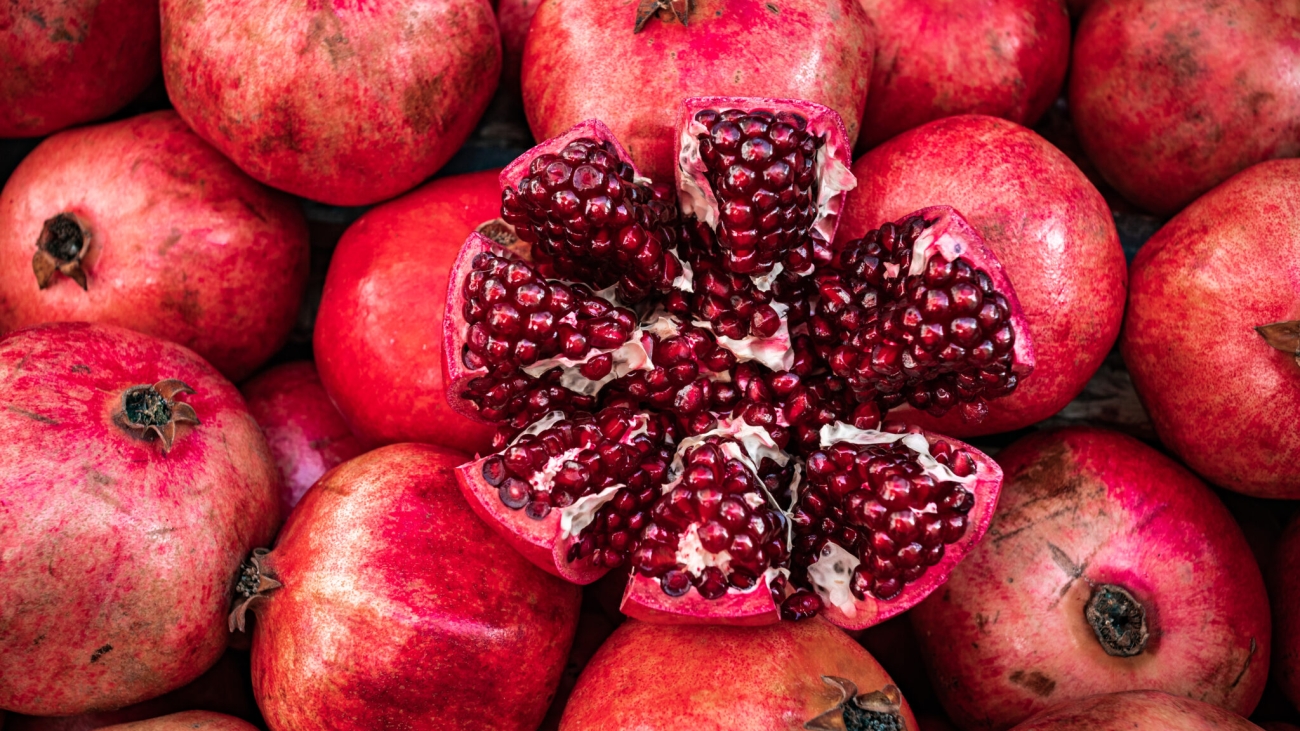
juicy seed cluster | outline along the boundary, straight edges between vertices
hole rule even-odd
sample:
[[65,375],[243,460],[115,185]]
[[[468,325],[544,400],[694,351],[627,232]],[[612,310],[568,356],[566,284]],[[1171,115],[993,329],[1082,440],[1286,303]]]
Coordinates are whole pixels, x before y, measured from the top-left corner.
[[[945,545],[957,542],[967,532],[967,515],[975,505],[975,496],[958,482],[939,480],[919,466],[916,453],[897,442],[891,444],[863,445],[840,443],[813,453],[807,460],[807,482],[792,516],[795,538],[792,551],[795,567],[812,565],[829,541],[855,555],[861,562],[854,571],[849,588],[859,600],[869,595],[885,601],[897,597],[906,584],[916,581],[944,557]],[[930,446],[932,456],[959,477],[972,476],[976,469],[973,455],[940,439]]]
[[778,262],[791,271],[805,271],[812,265],[814,255],[810,231],[816,219],[818,192],[815,156],[826,140],[809,132],[806,118],[791,112],[727,110],[700,110],[694,119],[708,131],[698,136],[700,156],[719,205],[718,241],[727,254],[723,263],[732,273],[761,274],[769,272]]
[[645,575],[659,578],[663,590],[670,596],[683,596],[693,585],[705,599],[719,599],[730,588],[751,589],[770,567],[784,563],[788,556],[784,543],[787,523],[782,513],[767,502],[760,479],[739,459],[727,456],[721,447],[727,440],[715,439],[686,450],[680,480],[655,503],[631,562],[634,568]]
[[[651,348],[654,354],[652,369],[629,373],[616,387],[617,391],[639,403],[687,417],[703,412],[724,412],[735,403],[735,391],[727,382],[709,377],[714,374],[727,372],[736,365],[735,355],[718,344],[708,331],[701,328],[686,326],[676,334],[663,337],[651,335]],[[700,433],[695,428],[690,433]]]
[[534,159],[517,189],[508,186],[503,193],[502,215],[521,239],[534,244],[535,256],[557,275],[588,282],[601,289],[617,283],[620,300],[636,304],[654,292],[666,291],[683,270],[675,256],[677,207],[674,194],[669,189],[636,180],[631,165],[620,159],[612,144],[583,138],[571,141],[557,154],[543,154]]

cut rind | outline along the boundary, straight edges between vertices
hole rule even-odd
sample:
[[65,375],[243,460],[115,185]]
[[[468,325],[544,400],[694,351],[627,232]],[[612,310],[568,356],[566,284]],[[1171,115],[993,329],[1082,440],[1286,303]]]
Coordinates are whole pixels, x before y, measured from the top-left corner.
[[746,591],[730,589],[722,597],[712,600],[703,598],[693,586],[682,596],[672,597],[665,593],[658,579],[634,572],[625,590],[620,609],[626,616],[650,623],[663,624],[721,624],[739,626],[763,626],[780,621],[779,608],[773,598],[766,576],[760,577],[753,588]]

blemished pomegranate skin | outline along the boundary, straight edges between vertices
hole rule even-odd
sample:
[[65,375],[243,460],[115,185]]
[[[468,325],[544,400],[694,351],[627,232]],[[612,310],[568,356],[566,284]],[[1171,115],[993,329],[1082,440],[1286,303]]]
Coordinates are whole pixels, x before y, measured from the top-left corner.
[[448,404],[442,359],[441,337],[449,273],[465,239],[476,226],[501,215],[497,170],[438,179],[407,195],[368,211],[346,231],[332,257],[315,326],[313,348],[322,384],[354,433],[369,443],[382,444],[409,441],[437,444],[472,454],[489,448],[494,427],[459,416]]
[[1014,731],[1172,731],[1259,731],[1259,727],[1241,716],[1195,699],[1152,690],[1137,690],[1094,696],[1053,708],[1015,727]]
[[[1132,265],[1132,284],[1120,348],[1136,389],[1163,443],[1203,477],[1216,485],[1254,496],[1277,499],[1300,499],[1300,475],[1293,467],[1300,458],[1300,433],[1295,429],[1293,416],[1300,411],[1300,369],[1294,341],[1287,342],[1285,331],[1300,319],[1300,159],[1269,161],[1247,169],[1206,194],[1162,227],[1140,250]],[[1256,328],[1277,324],[1282,330],[1274,348]]]

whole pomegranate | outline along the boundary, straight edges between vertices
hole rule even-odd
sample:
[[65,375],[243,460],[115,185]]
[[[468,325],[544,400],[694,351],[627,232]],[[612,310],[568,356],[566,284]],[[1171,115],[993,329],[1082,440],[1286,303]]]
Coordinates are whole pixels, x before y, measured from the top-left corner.
[[347,229],[333,254],[315,325],[313,348],[321,382],[354,434],[368,443],[420,442],[438,444],[471,453],[487,450],[493,428],[458,416],[448,405],[438,333],[442,331],[449,271],[466,236],[479,224],[500,215],[500,200],[496,171],[443,178],[367,212]]
[[875,33],[858,0],[790,0],[779,5],[736,0],[706,0],[612,5],[602,0],[547,0],[537,9],[524,49],[522,80],[525,110],[536,139],[554,138],[583,120],[595,118],[605,122],[627,149],[641,172],[657,182],[670,183],[678,163],[674,157],[679,105],[684,97],[716,95],[802,99],[828,106],[843,118],[850,146],[857,138],[875,57]]
[[626,622],[605,642],[580,676],[560,724],[561,731],[605,731],[609,729],[723,731],[871,729],[914,731],[918,728],[909,707],[882,667],[847,635],[822,620],[758,627],[658,626],[636,621]]
[[157,3],[146,0],[27,0],[0,6],[0,138],[43,136],[75,124],[96,120],[116,112],[144,90],[159,72],[159,20]]
[[1292,467],[1300,455],[1300,438],[1290,417],[1300,411],[1300,222],[1300,159],[1263,162],[1237,175],[1201,198],[1161,228],[1139,252],[1132,265],[1132,287],[1120,347],[1137,391],[1163,443],[1206,479],[1223,487],[1261,497],[1300,499],[1300,476]]
[[1293,519],[1279,542],[1269,577],[1269,584],[1274,623],[1274,665],[1277,684],[1293,705],[1300,703],[1300,582],[1297,578],[1300,567],[1300,519]]
[[256,731],[257,727],[237,718],[217,713],[202,711],[187,711],[142,721],[132,722],[106,727],[106,731],[188,731],[192,730],[211,731]]
[[1259,731],[1259,727],[1244,718],[1202,701],[1153,690],[1135,690],[1126,692],[1097,695],[1073,701],[1044,712],[1015,727],[1015,731]]
[[281,504],[286,516],[306,491],[329,469],[364,452],[365,445],[351,433],[322,386],[314,365],[306,360],[276,366],[249,380],[241,388],[250,412],[262,429],[282,477]]
[[938,118],[964,114],[984,114],[1004,118],[1025,125],[1033,125],[1056,100],[1064,80],[1070,53],[1070,27],[1068,15],[1060,0],[996,0],[974,3],[963,0],[860,0],[878,30],[879,44],[857,148],[866,151],[898,134]]
[[246,377],[283,345],[294,323],[306,281],[309,251],[306,223],[296,202],[249,179],[192,131],[172,112],[156,112],[117,122],[66,131],[47,139],[22,161],[0,193],[0,333],[48,321],[92,321],[122,326],[179,343],[196,351],[233,381]]
[[199,5],[185,0],[165,0],[161,6],[164,79],[174,107],[196,132],[254,178],[297,195],[335,205],[368,205],[407,191],[438,170],[466,140],[493,95],[500,71],[501,46],[492,6],[487,0],[405,0],[382,3],[342,0],[322,4],[314,0],[279,1],[213,0]]
[[1264,585],[1251,551],[1229,512],[1205,485],[1176,463],[1131,437],[1098,429],[1076,428],[1027,436],[998,454],[1006,474],[1004,491],[987,539],[959,566],[945,586],[916,607],[910,615],[937,692],[950,717],[963,728],[1005,729],[1050,706],[1099,693],[1148,688],[1196,698],[1247,716],[1262,696],[1269,669],[1270,617]]
[[25,329],[0,340],[0,404],[0,428],[6,436],[0,443],[0,583],[0,707],[30,715],[67,715],[118,708],[166,693],[195,679],[219,659],[229,640],[225,620],[232,597],[231,578],[250,549],[271,539],[279,522],[278,475],[263,437],[235,387],[192,352],[180,346],[117,327],[79,323],[57,323]]
[[1038,135],[1016,124],[991,117],[971,115],[941,119],[905,133],[872,150],[852,165],[858,184],[849,194],[838,236],[843,241],[925,205],[950,205],[961,211],[985,239],[1013,282],[1034,340],[1037,369],[1013,394],[990,404],[988,416],[976,424],[953,416],[939,420],[920,413],[902,415],[926,428],[961,437],[1020,429],[1054,415],[1079,393],[1102,362],[1118,334],[1124,310],[1126,266],[1112,216],[1102,196],[1070,160]]
[[253,684],[259,706],[272,731],[299,729],[536,729],[557,686],[577,623],[580,592],[534,568],[472,514],[457,491],[452,469],[466,458],[462,454],[429,445],[403,444],[384,447],[339,465],[324,476],[291,514],[272,552],[255,551],[240,581],[239,590],[249,597],[231,617],[232,625],[241,626],[249,606],[256,612],[252,651]]
[[1293,72],[1300,63],[1300,4],[1292,0],[1103,0],[1093,3],[1078,27],[1068,92],[1070,108],[1082,145],[1105,178],[1127,199],[1156,214],[1171,215],[1235,173],[1265,159],[1300,156],[1300,77]]

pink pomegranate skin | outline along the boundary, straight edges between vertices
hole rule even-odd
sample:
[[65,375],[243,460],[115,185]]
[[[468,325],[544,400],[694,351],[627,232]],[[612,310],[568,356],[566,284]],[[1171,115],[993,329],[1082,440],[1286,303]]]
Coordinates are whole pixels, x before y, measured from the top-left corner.
[[274,367],[249,380],[241,388],[250,412],[262,428],[282,478],[281,504],[286,515],[312,484],[329,469],[366,451],[363,442],[353,435],[324,390],[314,365],[308,361],[297,361]]
[[1300,4],[1290,0],[1099,0],[1083,15],[1076,37],[1068,93],[1071,113],[1083,147],[1107,180],[1130,201],[1157,214],[1171,215],[1240,170],[1270,158],[1300,156],[1300,77],[1293,72],[1300,63]]
[[419,442],[437,444],[469,453],[488,451],[494,427],[457,415],[446,401],[441,342],[448,276],[466,237],[478,224],[500,216],[499,170],[438,179],[407,195],[366,212],[344,234],[333,255],[316,322],[313,345],[322,384],[354,433],[368,443]]
[[254,690],[271,731],[306,729],[493,729],[531,731],[539,725],[559,681],[577,625],[581,591],[536,569],[473,515],[455,484],[453,469],[467,459],[462,453],[427,445],[405,444],[383,447],[334,468],[308,493],[288,520],[265,564],[284,586],[257,603],[252,656]]
[[[0,554],[6,558],[0,569],[0,707],[31,715],[69,715],[117,708],[154,697],[189,683],[215,663],[226,648],[233,575],[250,549],[271,539],[279,522],[278,476],[264,439],[237,390],[205,362],[181,346],[116,327],[79,323],[56,323],[23,330],[0,340],[0,428],[6,436],[0,447]],[[144,440],[115,421],[126,388],[175,378],[196,391],[176,398],[192,407],[201,423],[180,425],[172,448],[165,456],[161,440]]]
[[875,46],[874,30],[857,0],[790,0],[779,5],[735,0],[697,0],[686,27],[675,21],[650,20],[641,33],[633,34],[636,4],[612,4],[598,0],[542,0],[530,29],[524,51],[522,82],[525,108],[534,136],[539,140],[556,137],[584,119],[602,120],[631,154],[639,171],[659,183],[672,184],[675,168],[676,123],[683,98],[698,96],[759,97],[808,100],[831,108],[842,116],[851,144],[857,139],[871,76]]
[[1127,692],[1098,695],[1072,702],[1047,711],[1015,727],[1015,731],[1259,731],[1259,727],[1237,715],[1201,701],[1153,690],[1136,690]]
[[159,72],[159,21],[157,4],[148,0],[27,0],[0,5],[0,106],[0,138],[44,136],[63,128],[109,116],[140,94]]
[[860,237],[869,230],[928,205],[951,205],[978,229],[1007,272],[1026,315],[1035,350],[1036,368],[1011,395],[991,401],[987,418],[976,424],[965,423],[957,412],[938,419],[906,408],[894,413],[931,431],[961,437],[1008,431],[1028,426],[1056,413],[1078,394],[1099,366],[1118,335],[1124,308],[1126,265],[1113,220],[1103,197],[1065,155],[1029,130],[1015,123],[987,116],[969,115],[937,120],[903,134],[872,150],[852,165],[859,187],[850,191],[837,235],[839,241]]
[[187,731],[191,730],[214,731],[256,731],[257,727],[237,718],[217,713],[202,711],[188,711],[142,721],[138,721],[105,727],[109,731]]
[[1064,81],[1070,53],[1070,28],[1068,15],[1060,0],[995,0],[973,3],[963,0],[860,0],[879,32],[879,45],[857,148],[863,152],[905,131],[939,118],[964,114],[982,114],[1004,118],[1025,125],[1034,125],[1056,99]]
[[[1270,615],[1262,577],[1243,535],[1222,503],[1195,476],[1155,450],[1127,436],[1098,429],[1077,428],[1028,436],[997,455],[1007,474],[998,512],[985,540],[959,565],[946,585],[913,610],[911,618],[937,693],[949,716],[963,729],[1005,729],[1051,706],[1095,694],[1147,688],[1199,699],[1247,716],[1261,698],[1269,668]],[[1130,657],[1108,654],[1085,612],[1107,586],[1122,587],[1144,608],[1148,637]]]
[[163,73],[172,103],[196,132],[256,179],[297,195],[335,205],[369,205],[409,190],[442,167],[467,138],[493,95],[501,67],[501,46],[493,10],[488,0],[438,0],[377,3],[360,0],[309,0],[248,2],[243,0],[166,0],[162,5]]
[[1274,616],[1274,676],[1278,686],[1294,706],[1300,703],[1300,579],[1300,520],[1293,519],[1286,529],[1278,546],[1269,577],[1269,586]]
[[[578,680],[560,724],[560,731],[607,731],[611,729],[635,729],[639,731],[768,731],[804,728],[803,724],[836,707],[841,694],[821,680],[822,675],[852,680],[861,695],[879,690],[893,683],[881,666],[844,632],[819,619],[755,627],[732,627],[712,625],[659,625],[630,620],[620,626],[593,657]],[[901,710],[905,731],[917,731],[916,722],[904,699]]]
[[[296,318],[307,276],[309,251],[306,223],[296,202],[253,181],[192,132],[175,113],[158,112],[104,125],[70,130],[47,139],[22,161],[0,193],[0,333],[48,321],[92,321],[126,327],[177,342],[196,351],[234,381],[244,378],[282,346]],[[79,217],[90,234],[81,263],[88,284],[84,290],[70,277],[55,272],[47,289],[41,290],[32,263],[46,221],[62,214]]]
[[1300,159],[1264,162],[1229,179],[1171,220],[1141,249],[1132,266],[1132,287],[1120,347],[1137,391],[1163,442],[1209,482],[1259,497],[1300,499],[1300,475],[1293,467],[1300,458],[1300,434],[1295,430],[1293,416],[1300,411],[1300,366],[1293,355],[1272,349],[1253,328],[1300,318]]

